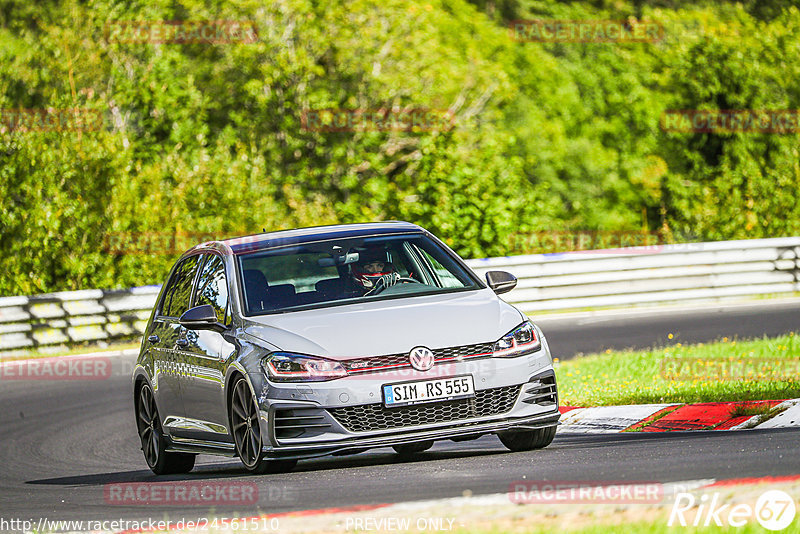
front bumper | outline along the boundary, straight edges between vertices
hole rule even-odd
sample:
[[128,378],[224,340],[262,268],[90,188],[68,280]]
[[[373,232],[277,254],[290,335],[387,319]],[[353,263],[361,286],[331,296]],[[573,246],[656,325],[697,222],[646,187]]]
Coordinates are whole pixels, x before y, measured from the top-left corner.
[[[300,384],[278,384],[264,381],[259,398],[262,436],[268,436],[263,445],[265,456],[273,458],[306,458],[430,440],[469,438],[514,429],[536,429],[557,425],[559,419],[557,390],[550,356],[546,345],[534,354],[513,358],[488,358],[437,365],[428,372],[419,372],[409,369],[352,376],[327,382]],[[458,401],[434,402],[405,409],[409,416],[407,422],[402,408],[383,408],[381,392],[384,384],[468,374],[473,376],[477,397]]]
[[464,437],[478,437],[479,435],[495,433],[507,430],[531,430],[556,426],[561,414],[556,410],[552,413],[546,413],[530,417],[512,418],[505,418],[498,420],[466,424],[462,422],[445,428],[408,430],[390,435],[360,438],[356,437],[334,443],[318,443],[303,445],[289,445],[276,448],[267,446],[262,449],[268,457],[277,459],[282,458],[309,458],[350,451],[357,452],[365,449],[398,445],[422,441],[450,439]]

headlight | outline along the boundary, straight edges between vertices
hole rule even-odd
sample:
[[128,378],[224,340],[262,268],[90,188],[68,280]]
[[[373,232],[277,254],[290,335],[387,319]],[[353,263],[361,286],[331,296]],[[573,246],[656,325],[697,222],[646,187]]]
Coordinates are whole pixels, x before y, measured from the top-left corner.
[[514,357],[519,356],[537,351],[541,349],[541,341],[537,338],[535,329],[530,321],[527,321],[522,324],[503,337],[494,344],[493,353],[493,357]]
[[270,379],[280,382],[286,382],[325,381],[347,376],[347,370],[338,362],[322,358],[287,353],[275,352],[264,358],[261,363],[264,370]]

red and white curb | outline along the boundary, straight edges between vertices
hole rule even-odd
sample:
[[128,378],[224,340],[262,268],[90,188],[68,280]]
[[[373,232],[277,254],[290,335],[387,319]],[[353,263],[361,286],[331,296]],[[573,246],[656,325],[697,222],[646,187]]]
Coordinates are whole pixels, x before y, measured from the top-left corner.
[[[700,430],[733,430],[800,427],[800,399],[781,400],[730,402],[719,402],[688,404],[651,404],[579,408],[561,407],[562,416],[559,427],[558,433],[612,433],[636,431],[651,432]],[[736,409],[742,407],[759,409],[767,413],[757,415],[732,415]]]
[[623,431],[663,410],[678,405],[672,404],[643,404],[645,405],[612,406],[581,408],[561,407],[562,413],[558,433],[568,432],[573,433],[611,433]]
[[779,404],[776,408],[784,408],[784,411],[769,419],[757,425],[757,428],[783,428],[800,426],[800,399],[792,399]]

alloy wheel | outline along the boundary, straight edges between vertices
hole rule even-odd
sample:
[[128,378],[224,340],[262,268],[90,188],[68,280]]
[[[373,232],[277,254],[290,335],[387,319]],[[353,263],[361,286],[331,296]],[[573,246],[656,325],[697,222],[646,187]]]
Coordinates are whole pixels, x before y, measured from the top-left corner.
[[161,437],[160,428],[160,423],[152,391],[148,385],[145,385],[140,389],[137,418],[138,428],[142,446],[143,453],[148,464],[151,468],[158,463],[160,451],[160,441]]
[[259,462],[261,451],[261,439],[258,409],[250,393],[247,383],[244,379],[240,379],[235,385],[231,402],[231,420],[233,433],[237,451],[243,463],[249,468],[255,467]]

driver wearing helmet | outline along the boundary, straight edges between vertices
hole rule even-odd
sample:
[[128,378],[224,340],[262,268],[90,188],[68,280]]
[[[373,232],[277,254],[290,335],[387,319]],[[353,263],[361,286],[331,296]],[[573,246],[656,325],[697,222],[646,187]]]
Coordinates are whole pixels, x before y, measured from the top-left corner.
[[359,261],[351,265],[351,273],[356,286],[361,291],[366,294],[381,286],[385,288],[395,284],[400,277],[389,257],[388,252],[381,250],[368,250],[359,254]]

